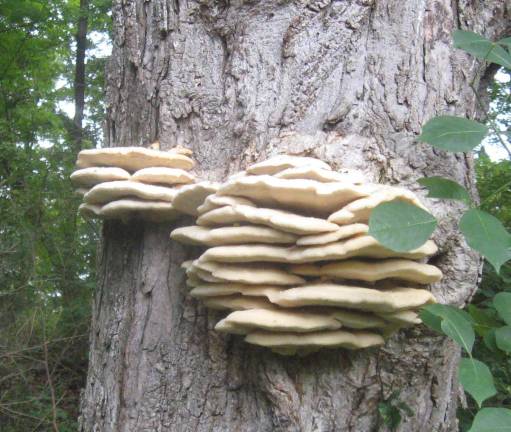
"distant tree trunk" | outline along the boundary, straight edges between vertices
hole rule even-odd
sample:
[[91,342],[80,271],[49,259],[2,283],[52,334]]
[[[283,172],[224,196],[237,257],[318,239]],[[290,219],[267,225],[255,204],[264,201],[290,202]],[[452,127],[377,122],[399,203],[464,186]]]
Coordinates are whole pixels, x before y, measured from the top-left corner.
[[76,54],[74,86],[74,92],[75,112],[73,121],[74,125],[74,133],[73,133],[75,152],[77,153],[82,149],[83,133],[83,124],[85,101],[85,82],[86,78],[85,67],[85,61],[87,45],[87,35],[89,4],[89,0],[80,0],[79,15],[76,37]]
[[[192,148],[198,164],[197,175],[218,180],[274,152],[318,156],[335,166],[361,169],[374,179],[418,189],[415,179],[427,175],[446,175],[474,191],[472,157],[447,154],[414,141],[425,121],[438,113],[477,116],[475,98],[468,85],[480,64],[451,46],[451,31],[465,27],[493,38],[504,35],[510,17],[504,1],[388,0],[222,2],[218,1],[125,0],[114,2],[114,48],[109,69],[107,142],[111,146],[146,145],[158,138],[164,149],[180,144]],[[88,380],[82,403],[81,431],[375,431],[381,426],[377,406],[395,390],[414,413],[401,421],[398,431],[455,431],[460,391],[455,370],[461,353],[454,344],[421,328],[399,332],[382,349],[357,352],[325,351],[303,358],[285,358],[211,331],[217,317],[187,296],[180,262],[196,255],[196,251],[167,240],[172,226],[152,224],[105,222],[92,333]],[[433,260],[445,272],[445,280],[432,288],[441,302],[462,305],[476,288],[479,260],[462,241],[452,218],[459,216],[462,207],[452,202],[427,202],[442,222],[435,236],[441,252]],[[309,135],[300,139],[293,139],[292,132]]]
[[[73,86],[74,90],[74,115],[72,123],[69,121],[65,123],[73,152],[69,155],[70,159],[76,160],[77,155],[82,149],[84,133],[83,123],[85,104],[86,71],[86,57],[89,9],[89,0],[80,0],[78,19],[76,25],[75,43],[76,43]],[[49,241],[45,242],[47,249],[52,252],[50,256],[54,257],[54,264],[59,270],[61,277],[58,283],[61,294],[61,301],[64,306],[64,316],[68,313],[76,314],[76,310],[69,306],[77,302],[78,295],[77,290],[82,289],[76,264],[78,244],[77,218],[79,217],[75,206],[69,206],[61,219],[69,228],[66,232],[65,252],[56,250],[50,236],[48,236]]]

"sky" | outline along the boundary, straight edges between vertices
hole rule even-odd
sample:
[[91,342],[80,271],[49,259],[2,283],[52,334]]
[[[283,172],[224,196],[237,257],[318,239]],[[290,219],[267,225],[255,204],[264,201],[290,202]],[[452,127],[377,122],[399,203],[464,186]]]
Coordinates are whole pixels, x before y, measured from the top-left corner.
[[[496,161],[506,159],[508,155],[505,149],[504,149],[499,145],[490,143],[487,137],[482,144],[485,148],[486,152],[493,161]],[[495,80],[502,82],[509,82],[510,78],[510,75],[502,73],[500,70],[495,76]]]

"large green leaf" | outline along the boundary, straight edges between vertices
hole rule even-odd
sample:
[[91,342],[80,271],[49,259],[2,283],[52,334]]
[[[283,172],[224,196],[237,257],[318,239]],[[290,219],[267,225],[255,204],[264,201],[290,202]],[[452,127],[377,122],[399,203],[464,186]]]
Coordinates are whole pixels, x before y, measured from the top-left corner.
[[456,182],[445,178],[433,176],[431,177],[420,178],[417,182],[428,189],[428,197],[433,198],[447,199],[458,200],[470,203],[471,200],[469,195],[465,188],[464,188]]
[[470,358],[462,358],[459,367],[459,379],[465,391],[469,393],[476,401],[479,407],[480,407],[485,400],[496,394],[493,377],[487,365],[478,360]]
[[481,253],[494,267],[497,273],[500,271],[501,266],[511,258],[511,237],[499,220],[490,214],[478,209],[471,209],[464,214],[460,221],[459,226],[465,237],[469,246]]
[[504,408],[483,408],[475,416],[472,426],[468,432],[511,432],[511,410]]
[[497,40],[497,44],[499,44],[507,47],[509,51],[511,48],[511,37],[507,37],[507,38],[502,39],[498,41]]
[[511,293],[507,292],[502,292],[495,295],[493,299],[493,304],[499,315],[506,323],[506,324],[511,325]]
[[369,233],[384,246],[394,251],[403,252],[412,250],[417,248],[425,243],[431,235],[435,228],[437,223],[436,219],[428,212],[416,206],[403,201],[393,201],[378,205],[371,213],[369,221]]
[[[426,306],[422,309],[420,315],[425,325],[437,331],[440,331],[452,339],[465,349],[466,352],[470,354],[475,340],[475,336],[473,328],[473,323],[471,317],[467,313],[452,306],[436,304]],[[442,320],[438,329],[438,319],[435,320],[431,315],[435,316]]]
[[505,49],[498,45],[498,43],[504,43],[501,41],[495,43],[476,33],[460,30],[456,30],[453,34],[454,46],[463,50],[471,54],[479,59],[498,64],[507,68],[511,68],[511,56]]
[[471,151],[482,142],[488,131],[486,126],[475,121],[460,117],[450,116],[439,116],[431,119],[423,126],[421,135],[418,138],[419,141],[427,142],[433,146],[441,149],[453,152],[467,152]]
[[511,326],[505,326],[495,330],[495,334],[496,344],[499,349],[506,352],[511,353]]

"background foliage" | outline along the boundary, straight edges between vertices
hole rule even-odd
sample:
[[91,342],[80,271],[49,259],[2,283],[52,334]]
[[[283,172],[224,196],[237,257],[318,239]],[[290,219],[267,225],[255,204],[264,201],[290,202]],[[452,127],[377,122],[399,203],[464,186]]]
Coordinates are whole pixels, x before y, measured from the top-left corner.
[[[80,12],[80,0],[0,0],[0,310],[0,428],[3,432],[20,431],[76,430],[79,395],[86,373],[91,296],[95,281],[95,251],[98,227],[77,217],[76,210],[81,198],[75,196],[69,180],[78,149],[74,141],[72,113],[77,23]],[[103,83],[105,57],[88,55],[86,64],[87,82],[86,114],[83,146],[95,146],[100,139],[103,110]],[[108,33],[110,3],[106,0],[95,0],[88,3],[89,40],[89,49],[94,48],[100,35]]]

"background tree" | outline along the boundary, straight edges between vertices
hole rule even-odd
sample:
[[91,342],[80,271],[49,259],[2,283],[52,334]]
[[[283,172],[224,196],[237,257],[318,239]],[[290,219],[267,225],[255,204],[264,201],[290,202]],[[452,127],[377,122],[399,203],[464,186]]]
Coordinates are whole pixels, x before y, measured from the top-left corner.
[[[386,1],[225,3],[128,0],[114,3],[114,49],[108,72],[107,145],[145,145],[158,138],[165,149],[180,143],[193,149],[200,174],[217,180],[270,153],[314,154],[337,166],[360,168],[376,179],[417,189],[414,178],[436,175],[452,178],[474,192],[473,163],[469,156],[446,154],[414,141],[422,126],[433,115],[444,113],[473,117],[481,114],[470,86],[480,64],[451,46],[451,32],[458,27],[473,30],[495,40],[509,32],[509,12],[503,0],[480,3],[436,1],[424,3]],[[424,330],[411,329],[398,334],[381,350],[352,353],[341,351],[323,352],[303,358],[283,358],[210,331],[216,317],[186,297],[180,263],[195,251],[163,240],[171,230],[168,225],[106,223],[104,227],[99,282],[92,327],[92,344],[88,379],[82,407],[82,431],[196,430],[355,430],[375,430],[381,420],[377,408],[389,403],[407,408],[398,430],[456,431],[456,412],[459,389],[455,372],[460,353],[453,343]],[[433,213],[442,220],[435,239],[441,250],[434,263],[444,270],[445,280],[433,288],[440,301],[462,306],[475,290],[480,260],[468,250],[453,225],[462,208],[456,203],[430,202]],[[298,139],[291,131],[308,135]]]
[[[84,383],[84,371],[87,366],[87,339],[90,317],[90,301],[95,279],[95,243],[98,227],[77,218],[76,210],[81,198],[74,196],[69,179],[79,148],[96,144],[98,126],[89,121],[101,118],[103,99],[101,88],[84,94],[84,84],[101,81],[104,59],[84,55],[86,31],[79,32],[78,43],[74,43],[79,21],[88,18],[90,31],[102,34],[108,30],[109,17],[103,15],[109,10],[109,1],[91,0],[87,14],[77,0],[0,0],[0,290],[0,429],[4,431],[57,430],[75,430],[79,393]],[[64,103],[75,107],[75,124]],[[81,73],[74,75],[75,64],[80,65]],[[78,97],[74,97],[73,87],[81,89]],[[95,47],[95,41],[88,40],[89,47]]]

